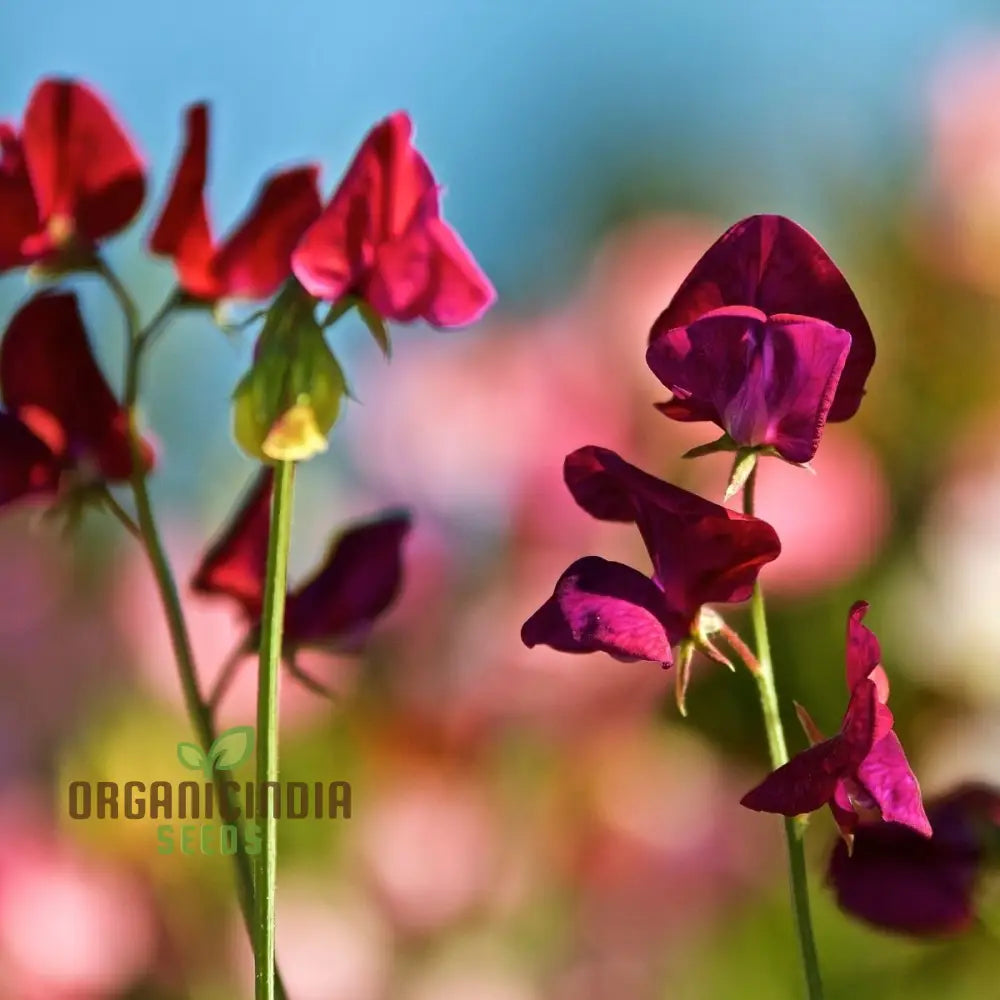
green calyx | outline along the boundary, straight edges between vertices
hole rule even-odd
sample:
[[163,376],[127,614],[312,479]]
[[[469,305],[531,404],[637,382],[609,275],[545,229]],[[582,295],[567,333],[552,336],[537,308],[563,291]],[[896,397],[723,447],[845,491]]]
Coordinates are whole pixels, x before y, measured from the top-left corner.
[[322,329],[314,315],[315,301],[296,282],[292,281],[285,286],[268,311],[258,343],[254,363],[234,391],[234,433],[240,447],[250,456],[265,462],[307,460],[327,448],[327,437],[338,417],[343,397],[348,394],[344,373],[325,340]]

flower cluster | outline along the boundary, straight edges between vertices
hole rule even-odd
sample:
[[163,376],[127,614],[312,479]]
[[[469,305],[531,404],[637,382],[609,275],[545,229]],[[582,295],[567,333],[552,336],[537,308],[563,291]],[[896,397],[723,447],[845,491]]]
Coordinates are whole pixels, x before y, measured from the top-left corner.
[[[651,328],[646,358],[649,368],[674,395],[656,408],[675,421],[716,423],[723,437],[691,450],[688,458],[721,450],[736,453],[728,496],[744,489],[744,514],[738,514],[639,470],[609,450],[591,446],[575,451],[565,459],[564,480],[576,503],[592,517],[636,525],[651,563],[651,575],[593,555],[576,560],[559,578],[553,593],[522,626],[522,641],[571,653],[603,652],[623,661],[646,660],[678,668],[678,700],[681,710],[693,651],[724,661],[711,636],[720,634],[756,674],[769,670],[709,605],[740,603],[751,597],[763,567],[780,556],[781,546],[775,530],[752,514],[754,474],[759,457],[773,456],[801,466],[815,456],[827,421],[845,421],[858,412],[876,353],[870,326],[846,280],[820,245],[792,220],[764,214],[736,222],[699,260]],[[1000,823],[996,792],[980,788],[961,790],[924,808],[919,787],[895,730],[878,639],[863,622],[868,603],[856,602],[848,615],[846,666],[848,705],[837,734],[826,740],[804,708],[796,706],[811,746],[780,766],[741,800],[746,808],[793,817],[829,806],[843,838],[831,858],[830,879],[842,908],[873,923],[915,934],[960,930],[972,920],[974,887]]]

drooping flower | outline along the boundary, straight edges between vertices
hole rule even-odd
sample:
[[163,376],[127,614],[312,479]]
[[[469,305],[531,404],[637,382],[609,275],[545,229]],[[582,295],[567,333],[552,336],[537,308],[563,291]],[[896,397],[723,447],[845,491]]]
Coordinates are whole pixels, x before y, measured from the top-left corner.
[[975,892],[981,873],[1000,842],[1000,790],[984,785],[966,785],[927,804],[927,813],[934,830],[930,839],[899,823],[863,823],[856,827],[852,851],[843,840],[834,845],[827,876],[842,910],[880,928],[921,936],[956,934],[968,928],[976,918]]
[[205,196],[208,162],[209,110],[203,102],[187,109],[185,146],[176,168],[170,192],[149,241],[151,252],[173,259],[181,289],[193,298],[210,302],[225,297],[264,299],[275,293],[291,272],[290,258],[297,241],[320,213],[321,204],[317,186],[318,166],[306,165],[276,172],[265,180],[245,217],[220,244],[213,238]]
[[[30,299],[13,317],[0,346],[0,384],[5,408],[0,413],[0,505],[33,494],[56,494],[63,472],[74,471],[83,478],[114,482],[128,479],[133,467],[126,412],[116,400],[92,354],[75,295],[57,292],[43,292]],[[142,459],[148,468],[154,456],[148,444],[142,444]]]
[[[300,647],[351,649],[366,637],[376,619],[388,608],[398,594],[402,580],[402,543],[410,528],[410,517],[404,513],[386,513],[373,520],[351,526],[334,541],[319,569],[310,579],[289,592],[286,603],[285,642],[287,652]],[[192,588],[200,594],[229,596],[239,606],[251,636],[257,631],[263,601],[273,469],[265,466],[250,486],[229,524],[209,549],[192,578]]]
[[631,567],[590,555],[574,562],[560,578],[552,596],[526,621],[522,629],[522,639],[528,647],[543,643],[561,651],[578,653],[602,651],[622,660],[650,660],[669,667],[673,662],[672,648],[697,634],[699,614],[704,604],[739,602],[748,599],[760,569],[779,555],[781,545],[773,529],[761,520],[729,510],[643,472],[607,449],[589,446],[568,455],[563,472],[569,490],[580,507],[598,519],[636,523],[654,568],[651,577]]
[[791,462],[806,462],[814,455],[825,422],[846,420],[857,411],[876,352],[869,324],[843,275],[815,239],[788,218],[758,214],[735,224],[702,256],[651,329],[647,360],[652,371],[675,395],[659,409],[678,421],[714,421],[742,447],[770,446]]
[[87,85],[75,80],[47,78],[39,83],[29,99],[20,136],[9,124],[0,128],[0,267],[7,268],[38,261],[49,262],[78,253],[88,254],[99,241],[121,231],[133,220],[141,207],[145,192],[144,164],[127,134],[102,98]]
[[920,789],[893,728],[893,716],[887,705],[890,684],[881,663],[881,650],[876,636],[862,623],[869,604],[857,601],[849,612],[847,632],[846,672],[850,701],[837,735],[824,740],[808,714],[799,707],[800,717],[813,745],[790,760],[743,797],[742,805],[754,810],[796,816],[829,805],[848,845],[860,821],[872,819],[903,825],[928,838],[933,833],[922,803]]
[[365,139],[340,184],[318,220],[307,230],[292,256],[292,266],[297,278],[311,294],[331,302],[355,295],[383,318],[406,323],[422,318],[437,327],[455,327],[471,323],[482,315],[495,299],[493,287],[452,228],[441,218],[438,187],[426,161],[412,144],[412,125],[407,114],[398,111],[375,126]]

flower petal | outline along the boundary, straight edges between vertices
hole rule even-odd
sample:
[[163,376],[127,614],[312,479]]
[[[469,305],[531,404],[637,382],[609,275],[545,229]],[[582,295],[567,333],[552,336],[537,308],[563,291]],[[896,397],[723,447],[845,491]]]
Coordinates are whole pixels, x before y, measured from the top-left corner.
[[433,177],[424,159],[411,144],[412,124],[404,112],[397,112],[376,125],[366,137],[329,203],[316,221],[305,233],[292,256],[292,267],[299,280],[312,295],[331,301],[338,299],[366,277],[366,273],[374,263],[376,249],[380,244],[395,241],[406,235],[417,213],[437,215],[437,192]]
[[[126,414],[116,400],[92,354],[75,294],[43,292],[30,299],[12,319],[0,348],[0,380],[6,408],[41,435],[58,453],[77,463],[93,463],[104,477],[111,480],[127,479],[133,466]],[[143,462],[149,467],[154,459],[150,446],[143,444]]]
[[453,229],[442,220],[435,217],[427,223],[433,246],[431,276],[426,299],[421,308],[421,316],[437,328],[450,328],[463,326],[478,320],[496,300],[496,293],[491,283]]
[[317,184],[319,172],[316,166],[308,165],[277,172],[266,180],[247,215],[219,250],[214,267],[214,273],[226,296],[259,299],[271,297],[291,273],[291,254],[302,235],[320,214],[321,206]]
[[351,527],[333,543],[319,571],[306,583],[289,595],[286,614],[286,644],[290,646],[311,645],[334,646],[355,645],[366,636],[374,622],[397,597],[402,583],[402,545],[411,527],[411,518],[407,513],[384,514],[376,520]]
[[135,216],[141,207],[145,192],[144,165],[127,134],[104,101],[88,86],[77,81],[64,79],[46,79],[37,86],[30,97],[24,120],[23,139],[25,154],[41,218],[46,221],[61,216],[73,223],[73,229],[90,242],[120,232]]
[[773,446],[787,461],[804,463],[814,456],[851,342],[850,334],[822,321],[791,315],[768,316],[750,306],[730,306],[711,311],[685,327],[665,331],[648,347],[647,362],[654,373],[678,398],[679,406],[661,408],[669,416],[677,413],[686,421],[705,413],[742,446]]
[[876,742],[857,769],[856,779],[878,806],[885,821],[902,824],[927,837],[931,836],[932,830],[923,806],[919,785],[909,765],[899,739],[894,732],[890,732]]
[[769,315],[790,313],[822,320],[851,334],[851,346],[828,415],[830,421],[846,420],[856,412],[864,392],[864,386],[875,359],[875,345],[868,322],[846,280],[817,241],[793,221],[777,215],[755,215],[733,225],[700,259],[651,329],[651,344],[672,329],[686,326],[705,314],[722,306],[752,306]]
[[875,691],[873,683],[864,682],[853,695],[840,733],[797,754],[743,797],[741,804],[750,809],[792,816],[813,811],[834,800],[839,782],[852,774],[870,748],[875,721]]
[[211,270],[215,252],[204,193],[206,184],[209,132],[209,112],[206,103],[190,105],[185,114],[185,144],[174,172],[169,194],[149,240],[151,252],[173,259],[181,288],[194,297],[211,300],[221,295],[220,284]]
[[23,242],[38,231],[40,224],[38,209],[25,162],[21,143],[9,125],[0,123],[0,214],[0,271],[27,263],[22,247]]
[[210,547],[196,569],[191,581],[192,591],[207,595],[226,595],[236,601],[249,621],[256,622],[259,618],[263,601],[264,581],[266,572],[273,470],[271,466],[263,466],[246,490],[235,511],[220,534]]
[[568,455],[564,467],[565,480],[576,502],[591,515],[604,520],[634,521],[640,530],[671,616],[678,616],[689,625],[704,603],[739,602],[748,599],[761,568],[780,554],[780,543],[773,529],[763,521],[730,510],[643,472],[608,449],[588,446]]
[[672,663],[671,639],[661,619],[663,595],[653,582],[633,568],[590,555],[576,561],[562,575],[556,585],[553,596],[526,621],[521,630],[522,641],[529,647],[544,644],[562,652],[581,653],[601,651],[624,660],[650,660],[668,666]]
[[54,493],[59,485],[60,463],[43,441],[11,414],[0,411],[0,506],[29,495]]

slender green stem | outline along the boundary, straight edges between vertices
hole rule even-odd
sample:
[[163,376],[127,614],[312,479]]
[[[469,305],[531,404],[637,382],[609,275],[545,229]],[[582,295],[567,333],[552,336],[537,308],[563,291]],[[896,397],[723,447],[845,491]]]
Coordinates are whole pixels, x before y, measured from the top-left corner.
[[264,598],[261,623],[260,661],[258,685],[256,778],[262,807],[262,849],[258,859],[256,898],[255,1000],[274,1000],[275,922],[276,863],[277,857],[277,823],[265,783],[278,781],[278,696],[287,583],[287,572],[292,516],[294,473],[294,462],[282,461],[276,466],[272,499]]
[[[136,415],[139,370],[143,346],[148,345],[151,335],[163,326],[179,302],[178,293],[172,293],[145,327],[141,325],[137,307],[123,284],[103,260],[98,260],[97,270],[107,283],[123,311],[128,337],[124,398],[132,458],[130,482],[136,508],[135,522],[117,503],[109,505],[112,512],[131,532],[140,538],[152,569],[166,618],[187,712],[201,747],[207,753],[217,735],[212,711],[201,692],[193,652],[176,582],[158,529],[146,480],[148,472],[141,454],[142,445]],[[253,876],[248,855],[245,849],[245,829],[241,818],[235,822],[238,849],[233,854],[239,904],[249,936],[254,941],[253,907],[254,903]],[[226,793],[224,777],[217,769],[213,774],[216,797],[221,807]],[[284,1000],[286,995],[279,973],[274,969],[278,1000]]]
[[[791,817],[785,817],[784,823],[788,852],[791,895],[801,958],[809,1000],[822,1000],[823,990],[810,911],[807,875],[803,844],[804,826]],[[772,767],[776,769],[786,763],[789,758],[780,715],[779,704],[774,678],[763,591],[759,580],[755,585],[751,599],[751,614],[756,646],[757,671],[753,671],[757,683]],[[744,513],[754,514],[754,492],[756,480],[756,467],[744,485],[743,500]]]

